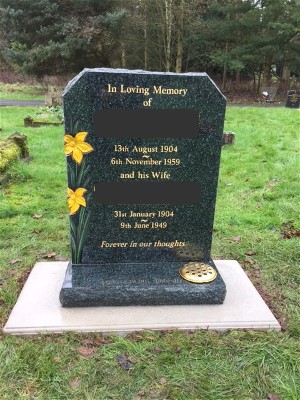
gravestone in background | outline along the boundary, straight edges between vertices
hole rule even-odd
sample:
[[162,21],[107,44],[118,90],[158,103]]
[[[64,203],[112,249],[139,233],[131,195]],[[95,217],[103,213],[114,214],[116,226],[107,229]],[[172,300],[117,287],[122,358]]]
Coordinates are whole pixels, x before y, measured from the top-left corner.
[[105,69],[86,69],[68,84],[63,95],[65,122],[65,150],[67,157],[68,181],[68,198],[72,257],[60,295],[62,306],[196,304],[222,304],[226,293],[225,285],[211,258],[211,246],[225,107],[225,98],[207,75],[200,73],[177,74]]
[[293,90],[289,90],[287,94],[287,97],[285,107],[288,108],[292,108],[299,109],[300,107],[300,91]]

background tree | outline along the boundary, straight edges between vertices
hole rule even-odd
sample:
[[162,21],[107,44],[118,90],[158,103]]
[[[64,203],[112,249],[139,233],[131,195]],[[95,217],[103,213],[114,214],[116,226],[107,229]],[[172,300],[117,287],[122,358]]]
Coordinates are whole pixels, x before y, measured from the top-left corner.
[[300,0],[125,0],[35,0],[0,0],[0,29],[2,33],[0,44],[0,59],[2,64],[8,63],[17,70],[38,76],[49,74],[56,75],[76,73],[86,67],[120,67],[124,68],[179,72],[192,71],[205,71],[223,82],[223,90],[227,89],[227,79],[234,79],[238,85],[242,79],[252,79],[258,90],[262,76],[266,86],[270,85],[274,71],[289,85],[291,73],[300,76],[299,34],[300,18]]
[[2,33],[8,44],[8,48],[2,50],[2,54],[9,63],[16,66],[23,72],[40,76],[47,74],[57,74],[77,72],[87,66],[111,65],[111,49],[113,42],[111,38],[117,19],[122,18],[122,14],[113,13],[113,1],[107,0],[55,0],[50,2],[46,0],[1,0],[1,19],[0,24]]

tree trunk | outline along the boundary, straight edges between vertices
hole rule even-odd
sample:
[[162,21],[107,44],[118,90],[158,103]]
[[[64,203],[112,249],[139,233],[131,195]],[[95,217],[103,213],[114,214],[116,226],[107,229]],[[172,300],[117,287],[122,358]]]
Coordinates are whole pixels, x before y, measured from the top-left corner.
[[223,73],[222,90],[224,91],[226,90],[227,76],[227,62],[228,46],[228,42],[226,42],[225,51],[225,56],[223,69]]
[[178,21],[177,42],[177,47],[176,68],[176,73],[181,73],[182,71],[183,50],[183,45],[184,17],[184,10],[185,0],[181,0],[180,3],[179,13],[178,17]]
[[121,62],[122,68],[126,68],[126,53],[125,46],[124,42],[121,42]]
[[271,85],[271,75],[272,61],[272,57],[273,56],[269,55],[265,57],[265,61],[263,75],[263,85],[268,87],[269,86]]
[[282,80],[285,90],[288,90],[290,86],[290,70],[288,65],[284,65],[283,67],[282,76]]
[[257,88],[257,92],[258,96],[260,94],[261,80],[262,70],[260,66],[258,78]]
[[236,81],[237,85],[240,85],[241,81],[241,75],[240,70],[237,70],[236,73]]
[[171,62],[171,44],[172,24],[172,0],[165,0],[165,34],[166,40],[165,53],[165,64],[166,72],[170,72]]
[[145,5],[144,13],[145,17],[144,24],[144,69],[147,70],[148,70],[149,66],[148,65],[148,26],[147,22],[148,14],[147,6],[147,2],[145,2],[144,7]]
[[148,48],[147,27],[145,22],[144,33],[144,69],[147,70],[148,70]]

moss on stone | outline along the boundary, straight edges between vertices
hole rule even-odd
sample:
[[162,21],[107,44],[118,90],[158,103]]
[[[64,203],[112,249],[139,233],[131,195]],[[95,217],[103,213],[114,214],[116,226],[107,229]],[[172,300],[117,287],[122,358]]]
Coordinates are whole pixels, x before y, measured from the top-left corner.
[[15,132],[9,136],[8,139],[14,142],[17,144],[21,151],[21,158],[25,158],[29,157],[29,151],[28,147],[27,138],[26,136],[18,132]]
[[0,142],[0,172],[4,172],[12,163],[21,158],[29,157],[29,154],[26,136],[19,133],[15,132],[7,138],[1,141]]

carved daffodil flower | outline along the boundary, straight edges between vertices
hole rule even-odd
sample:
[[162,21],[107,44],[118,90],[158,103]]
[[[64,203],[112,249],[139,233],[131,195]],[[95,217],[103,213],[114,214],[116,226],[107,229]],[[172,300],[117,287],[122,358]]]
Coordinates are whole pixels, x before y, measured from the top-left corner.
[[78,210],[80,206],[86,207],[86,201],[83,196],[84,194],[87,190],[83,188],[79,188],[75,190],[75,192],[69,188],[67,190],[68,197],[67,202],[68,203],[69,211],[71,215],[75,214]]
[[78,164],[82,163],[83,155],[84,154],[90,153],[93,149],[91,145],[85,142],[85,139],[87,135],[87,132],[78,132],[74,137],[68,134],[65,134],[64,138],[65,142],[65,152],[66,156],[72,155],[73,160]]

